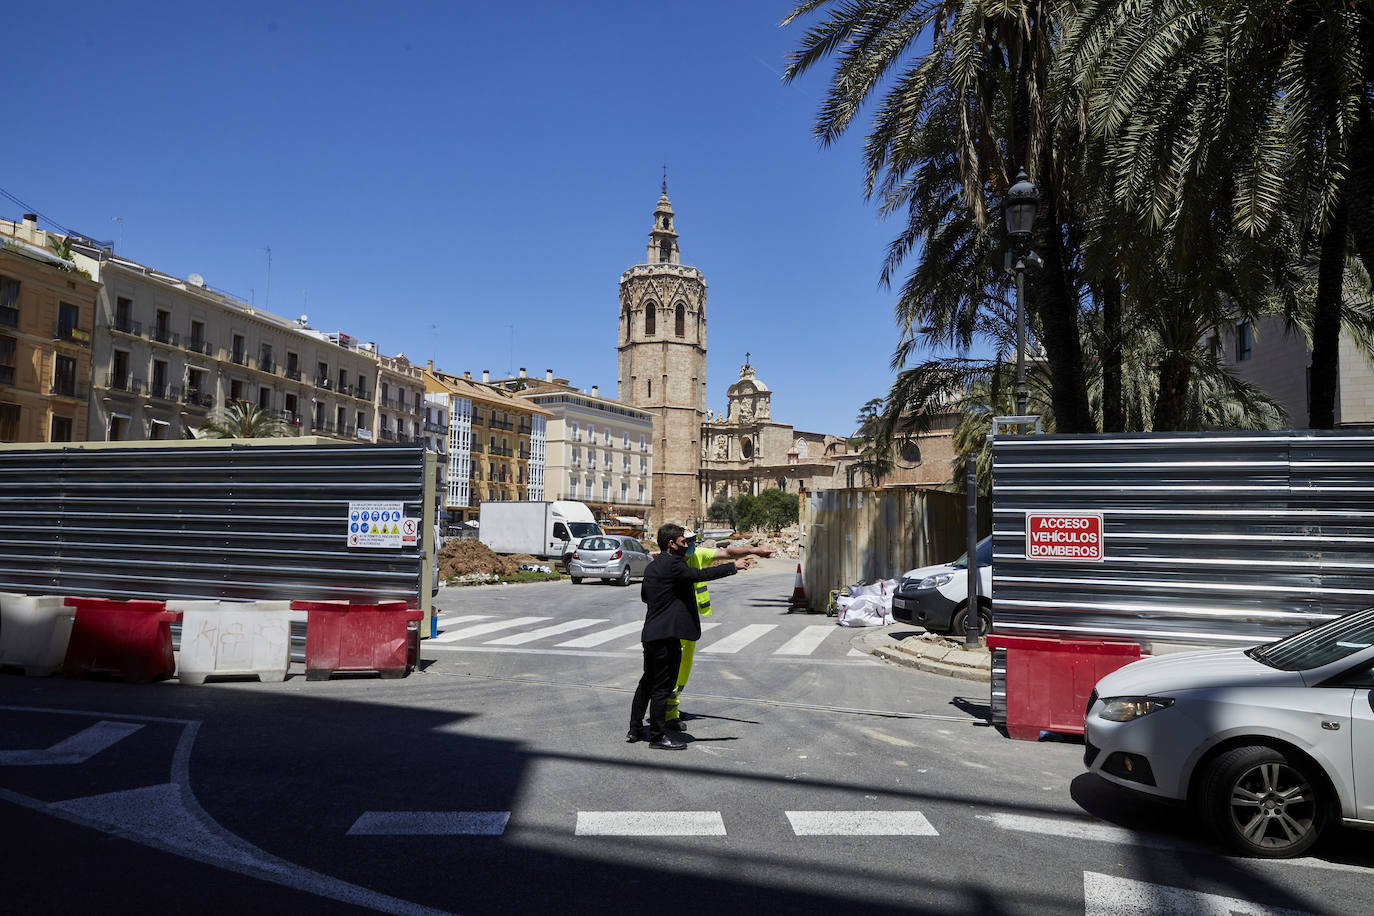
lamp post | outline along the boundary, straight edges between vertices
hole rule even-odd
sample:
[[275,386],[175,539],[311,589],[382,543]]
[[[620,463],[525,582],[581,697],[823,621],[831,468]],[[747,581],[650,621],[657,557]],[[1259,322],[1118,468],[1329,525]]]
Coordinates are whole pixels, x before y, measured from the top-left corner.
[[1038,267],[1042,262],[1037,255],[1029,250],[1029,241],[1039,203],[1038,191],[1022,167],[1018,173],[1016,183],[1008,190],[1004,203],[1004,214],[1007,230],[1013,244],[1012,252],[1016,281],[1016,366],[1014,391],[1018,416],[1026,417],[1028,395],[1025,377],[1025,347],[1024,276],[1027,266]]

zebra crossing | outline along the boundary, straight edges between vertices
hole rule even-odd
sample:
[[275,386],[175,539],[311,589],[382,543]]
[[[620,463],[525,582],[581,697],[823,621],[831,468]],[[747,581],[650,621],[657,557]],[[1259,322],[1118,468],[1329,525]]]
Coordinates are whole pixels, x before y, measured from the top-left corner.
[[[441,614],[437,619],[439,634],[424,641],[428,648],[440,649],[529,647],[534,648],[581,649],[604,648],[638,652],[642,620],[617,623],[607,618],[586,617],[560,621],[551,616],[526,616],[504,617],[493,614]],[[812,656],[828,647],[834,647],[828,654],[869,658],[866,654],[847,647],[854,632],[831,623],[806,625],[795,631],[775,624],[724,624],[720,621],[704,620],[697,653],[706,656],[756,655],[760,654],[794,658]]]

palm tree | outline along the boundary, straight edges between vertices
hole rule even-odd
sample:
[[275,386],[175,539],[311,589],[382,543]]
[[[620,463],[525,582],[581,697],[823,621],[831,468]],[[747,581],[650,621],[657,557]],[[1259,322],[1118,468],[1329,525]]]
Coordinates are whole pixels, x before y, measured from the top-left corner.
[[1079,297],[1073,273],[1077,255],[1062,226],[1070,218],[1070,174],[1060,154],[1065,138],[1052,144],[1048,100],[1051,41],[1062,4],[1033,0],[864,0],[807,0],[784,18],[784,25],[828,6],[828,17],[805,34],[785,73],[790,82],[833,54],[836,64],[814,131],[824,145],[838,140],[870,97],[881,93],[865,148],[866,193],[886,216],[905,209],[908,226],[890,246],[881,280],[887,285],[912,253],[918,256],[896,303],[907,356],[918,341],[967,351],[979,324],[978,312],[988,301],[1004,298],[1009,282],[1000,257],[1006,242],[1000,218],[989,214],[985,194],[1002,194],[1023,164],[1043,191],[1034,242],[1046,265],[1030,286],[1030,313],[1039,326],[1053,383],[1054,409],[1064,431],[1092,431],[1079,333]]
[[1187,249],[1195,233],[1216,222],[1231,223],[1240,234],[1278,247],[1285,220],[1292,223],[1299,256],[1318,280],[1309,309],[1312,353],[1310,426],[1333,427],[1339,339],[1343,322],[1358,318],[1343,305],[1348,246],[1353,239],[1366,269],[1374,262],[1374,169],[1368,161],[1368,142],[1374,138],[1368,85],[1374,78],[1374,14],[1368,5],[1337,0],[1166,0],[1145,4],[1130,0],[1087,0],[1069,25],[1059,50],[1058,67],[1072,76],[1077,91],[1073,96],[1091,130],[1106,138],[1116,200]]
[[213,412],[197,430],[198,437],[226,439],[239,438],[270,438],[287,436],[289,432],[286,423],[276,414],[245,401],[229,400],[224,407]]

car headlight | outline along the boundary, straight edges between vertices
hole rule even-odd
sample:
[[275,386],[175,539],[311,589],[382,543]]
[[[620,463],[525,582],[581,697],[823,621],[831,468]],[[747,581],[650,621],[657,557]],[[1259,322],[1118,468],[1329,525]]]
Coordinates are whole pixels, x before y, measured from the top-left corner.
[[921,589],[931,589],[940,587],[952,581],[955,575],[954,573],[941,573],[923,578],[917,587]]
[[1105,699],[1103,707],[1098,714],[1100,718],[1117,722],[1128,722],[1170,707],[1175,704],[1173,698],[1147,697],[1114,697]]

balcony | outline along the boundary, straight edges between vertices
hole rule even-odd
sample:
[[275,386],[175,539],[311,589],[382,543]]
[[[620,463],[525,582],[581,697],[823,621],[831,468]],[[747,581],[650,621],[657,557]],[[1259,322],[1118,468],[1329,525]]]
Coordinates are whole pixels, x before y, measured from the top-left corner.
[[193,352],[200,353],[206,355],[211,355],[212,351],[212,346],[205,338],[193,337],[187,342],[187,349]]
[[180,335],[171,331],[166,327],[155,327],[150,332],[149,336],[152,341],[172,347],[180,347]]
[[182,402],[192,407],[203,408],[209,408],[213,406],[214,402],[214,398],[212,394],[204,392],[198,387],[188,387],[184,392],[182,396]]
[[231,361],[236,364],[247,367],[248,363],[246,354],[242,351],[236,351],[231,353]]
[[518,450],[517,457],[524,460],[528,460],[530,457],[530,450],[526,448],[522,448]]
[[530,423],[519,423],[518,434],[523,435],[531,435],[532,431],[532,427]]
[[480,416],[474,415],[471,420],[471,425],[475,427],[484,425],[484,421],[482,420]]
[[111,330],[124,334],[140,337],[142,336],[141,323],[133,321],[126,317],[122,318],[117,317],[111,324]]
[[475,441],[471,443],[470,450],[473,453],[481,453],[485,452],[485,448],[482,443]]
[[0,306],[0,326],[15,327],[17,328],[19,324],[19,311],[17,308],[8,306]]
[[488,424],[491,428],[509,431],[514,430],[514,424],[507,421],[503,421],[492,419]]
[[288,379],[299,382],[302,378],[302,371],[298,368],[288,366],[285,370],[285,377]]
[[127,373],[111,373],[106,375],[105,382],[105,387],[113,391],[121,391],[133,394],[138,394],[144,390],[144,380],[130,377]]
[[318,388],[326,390],[332,390],[332,381],[328,377],[322,376],[317,374],[314,379],[314,385]]
[[365,401],[370,401],[375,390],[375,388],[371,393],[365,386],[359,385],[354,389],[353,394],[354,397]]
[[168,386],[165,382],[161,383],[155,381],[149,385],[148,392],[148,396],[164,400],[178,401],[181,400],[181,388],[178,386]]
[[396,437],[394,432],[390,428],[382,427],[379,432],[381,439],[387,441],[394,441]]
[[447,425],[431,421],[425,421],[424,426],[424,431],[437,434],[446,434],[448,430]]
[[50,395],[71,398],[78,398],[83,399],[87,397],[86,389],[78,385],[73,380],[62,380],[50,386]]
[[90,334],[89,332],[77,327],[59,323],[53,338],[57,340],[69,341],[86,347],[90,347]]
[[7,385],[13,385],[15,377],[15,368],[12,366],[0,366],[0,384]]
[[489,445],[487,451],[490,455],[501,457],[512,457],[513,450],[509,447],[493,445]]
[[268,358],[259,358],[257,368],[264,373],[275,374],[277,365],[269,356]]

